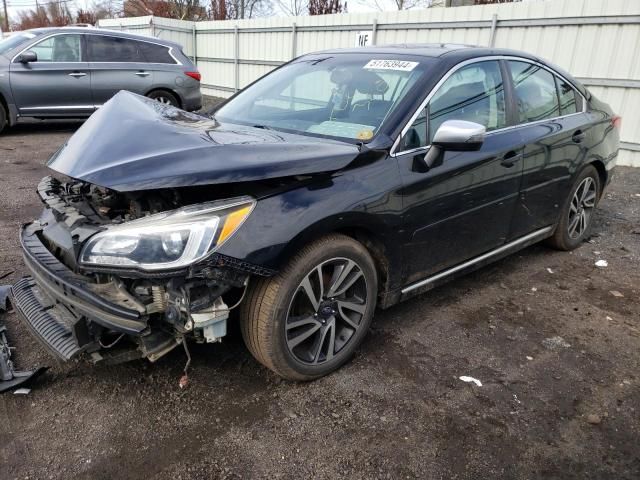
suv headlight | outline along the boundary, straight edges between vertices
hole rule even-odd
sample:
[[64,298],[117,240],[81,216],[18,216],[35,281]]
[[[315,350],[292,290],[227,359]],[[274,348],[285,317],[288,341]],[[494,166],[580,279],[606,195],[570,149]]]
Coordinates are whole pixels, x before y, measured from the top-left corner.
[[140,219],[109,227],[93,236],[87,241],[80,253],[80,263],[84,266],[130,267],[146,270],[154,270],[178,268],[194,263],[222,245],[241,226],[255,206],[255,201],[247,196],[239,199],[211,202],[189,206],[175,210],[152,215]]

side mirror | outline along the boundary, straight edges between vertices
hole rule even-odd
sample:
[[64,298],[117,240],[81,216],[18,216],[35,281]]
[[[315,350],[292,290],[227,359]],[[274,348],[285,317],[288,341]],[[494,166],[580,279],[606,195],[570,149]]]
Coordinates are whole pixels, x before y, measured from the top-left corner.
[[445,151],[475,151],[480,149],[484,141],[486,129],[483,125],[473,122],[461,120],[448,120],[443,122],[435,133],[431,146],[425,157],[424,161],[429,168],[438,163]]
[[27,63],[37,62],[38,58],[36,53],[33,51],[29,50],[21,54],[17,59],[20,63],[26,64]]

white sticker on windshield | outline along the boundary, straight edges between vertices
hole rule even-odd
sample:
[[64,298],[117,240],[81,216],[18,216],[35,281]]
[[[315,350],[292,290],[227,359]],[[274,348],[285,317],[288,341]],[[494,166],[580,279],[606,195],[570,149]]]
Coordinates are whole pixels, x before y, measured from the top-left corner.
[[371,60],[363,67],[364,69],[379,70],[412,71],[418,64],[418,62],[405,61],[399,60],[379,60]]

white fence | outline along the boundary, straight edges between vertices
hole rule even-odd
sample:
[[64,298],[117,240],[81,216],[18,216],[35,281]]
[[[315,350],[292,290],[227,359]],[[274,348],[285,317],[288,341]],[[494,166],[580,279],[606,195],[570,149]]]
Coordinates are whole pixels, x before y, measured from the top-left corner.
[[640,165],[640,0],[541,0],[541,1],[481,6],[370,13],[228,21],[189,22],[152,17],[144,17],[102,20],[100,27],[129,31],[175,41],[183,45],[186,54],[195,58],[203,77],[203,91],[207,94],[226,97],[282,63],[302,54],[323,49],[355,46],[357,32],[368,31],[373,44],[450,42],[512,48],[527,51],[547,59],[569,71],[586,85],[595,95],[607,102],[623,117],[621,164]]

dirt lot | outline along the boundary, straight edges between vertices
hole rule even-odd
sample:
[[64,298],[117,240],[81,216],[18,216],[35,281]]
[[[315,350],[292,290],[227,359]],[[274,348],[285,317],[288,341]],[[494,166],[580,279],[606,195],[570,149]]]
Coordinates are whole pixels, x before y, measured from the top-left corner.
[[[6,394],[0,397],[0,477],[7,478],[387,478],[472,479],[515,478],[640,479],[640,169],[620,168],[598,211],[592,240],[573,253],[560,253],[537,245],[472,275],[376,315],[372,332],[351,364],[331,376],[306,385],[282,382],[250,357],[237,334],[221,345],[195,347],[190,386],[181,391],[177,385],[185,359],[182,351],[175,351],[155,365],[141,361],[113,367],[95,367],[82,360],[66,364],[56,363],[28,333],[14,313],[6,317],[19,366],[50,365],[50,371],[35,383],[29,396]],[[11,283],[25,273],[15,236],[19,225],[37,215],[42,207],[33,189],[47,170],[44,163],[79,123],[24,123],[0,138],[0,275],[13,272],[0,283]],[[481,387],[458,380],[466,374],[482,380]],[[607,268],[594,267],[597,259],[607,259]]]

